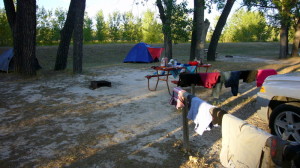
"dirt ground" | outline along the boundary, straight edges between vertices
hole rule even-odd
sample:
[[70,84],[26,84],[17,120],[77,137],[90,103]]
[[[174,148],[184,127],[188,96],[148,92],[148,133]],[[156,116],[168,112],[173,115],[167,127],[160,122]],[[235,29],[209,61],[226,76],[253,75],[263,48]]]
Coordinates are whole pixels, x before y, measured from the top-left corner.
[[[50,77],[41,76],[36,79],[9,79],[6,74],[1,73],[0,86],[0,167],[97,167],[101,168],[124,167],[184,167],[222,167],[219,161],[219,155],[221,148],[221,128],[215,128],[210,131],[206,131],[201,137],[193,131],[194,125],[191,120],[189,126],[191,152],[182,149],[182,117],[181,112],[169,104],[170,97],[164,83],[160,81],[157,91],[152,92],[147,89],[147,80],[144,76],[154,72],[147,67],[136,69],[117,66],[111,67],[90,69],[88,73],[78,75],[54,74]],[[214,99],[210,96],[212,90],[200,87],[196,87],[196,96],[231,113],[236,116],[262,129],[268,131],[267,125],[255,114],[255,102],[256,94],[259,90],[254,82],[249,84],[240,82],[239,96],[232,96],[229,88],[223,88],[220,99]],[[106,80],[112,82],[112,87],[103,87],[93,90],[89,88],[90,80]],[[290,65],[299,70],[299,62],[285,62]],[[242,57],[234,57],[230,61],[249,61]],[[272,65],[279,62],[273,61],[267,61]],[[226,58],[218,58],[226,62]],[[254,61],[265,61],[263,60],[250,60]],[[169,84],[174,88],[174,84]],[[185,88],[188,92],[190,88]]]

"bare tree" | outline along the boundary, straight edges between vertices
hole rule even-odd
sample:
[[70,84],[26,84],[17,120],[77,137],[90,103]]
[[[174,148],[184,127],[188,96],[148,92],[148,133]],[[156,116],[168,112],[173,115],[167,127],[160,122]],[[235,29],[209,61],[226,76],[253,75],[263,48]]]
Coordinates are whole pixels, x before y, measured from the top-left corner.
[[207,60],[211,61],[215,61],[216,55],[215,57],[217,46],[218,46],[218,42],[220,38],[222,30],[226,23],[228,17],[233,5],[235,2],[235,0],[227,0],[226,4],[218,21],[215,29],[212,36],[210,44],[208,50]]
[[69,47],[73,32],[74,28],[75,19],[76,9],[76,0],[71,0],[69,7],[69,8],[66,21],[65,22],[64,26],[60,33],[60,41],[59,46],[57,52],[56,61],[55,65],[54,70],[62,70],[66,69]]
[[13,33],[14,49],[14,68],[15,72],[19,73],[25,76],[32,76],[36,75],[36,70],[40,68],[38,61],[35,54],[36,46],[36,0],[26,0],[28,1],[17,0],[17,10],[15,8],[13,0],[4,0],[4,3],[9,24]]
[[203,55],[204,43],[201,43],[201,37],[205,34],[201,34],[203,33],[204,23],[204,0],[194,0],[194,13],[193,24],[192,37],[190,53],[190,61],[194,60],[194,58],[197,58],[199,60]]
[[81,73],[82,71],[82,66],[83,48],[83,26],[84,16],[85,6],[86,0],[80,0],[77,5],[79,6],[76,9],[76,13],[74,30],[73,39],[73,72],[76,73]]
[[165,51],[165,56],[170,59],[172,58],[172,39],[171,22],[171,18],[173,7],[173,0],[163,0],[164,4],[165,5],[163,5],[161,0],[156,0],[157,7],[158,7],[161,20],[163,25],[162,24],[162,29],[164,36],[164,43]]

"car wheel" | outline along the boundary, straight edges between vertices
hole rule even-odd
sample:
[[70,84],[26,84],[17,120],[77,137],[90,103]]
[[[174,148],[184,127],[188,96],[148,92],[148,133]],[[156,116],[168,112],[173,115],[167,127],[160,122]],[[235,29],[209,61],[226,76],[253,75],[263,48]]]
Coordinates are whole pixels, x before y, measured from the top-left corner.
[[280,105],[274,109],[270,118],[270,125],[271,133],[278,136],[284,140],[286,140],[292,142],[296,142],[300,143],[300,104],[298,103],[286,103]]

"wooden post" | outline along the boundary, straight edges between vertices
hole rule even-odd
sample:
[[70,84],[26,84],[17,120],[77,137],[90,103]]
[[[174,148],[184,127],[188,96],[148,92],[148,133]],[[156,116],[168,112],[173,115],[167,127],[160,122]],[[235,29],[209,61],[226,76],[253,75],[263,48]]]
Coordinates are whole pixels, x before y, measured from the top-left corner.
[[195,84],[191,84],[191,94],[194,95],[195,95]]
[[189,151],[190,150],[189,145],[189,137],[188,122],[187,116],[188,112],[188,108],[187,105],[188,101],[185,97],[184,102],[185,106],[183,108],[182,113],[183,129],[183,148],[187,151]]

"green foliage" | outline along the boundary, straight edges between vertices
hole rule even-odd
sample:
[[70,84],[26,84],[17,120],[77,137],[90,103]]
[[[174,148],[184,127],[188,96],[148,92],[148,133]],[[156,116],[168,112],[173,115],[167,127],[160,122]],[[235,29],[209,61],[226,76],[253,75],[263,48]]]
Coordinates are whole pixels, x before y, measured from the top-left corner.
[[38,43],[45,44],[51,44],[52,42],[52,38],[54,34],[53,29],[52,31],[52,26],[51,22],[48,21],[52,19],[52,13],[51,11],[47,11],[43,6],[42,8],[38,8],[37,15],[37,32],[36,39]]
[[180,42],[186,42],[190,39],[192,28],[192,19],[188,16],[191,12],[191,10],[187,8],[187,2],[185,1],[181,2],[183,3],[178,4],[174,4],[172,12],[173,12],[171,19],[172,37],[175,43]]
[[83,39],[85,42],[88,41],[92,41],[93,39],[93,23],[92,19],[88,17],[87,13],[86,12],[84,18],[83,33]]
[[119,40],[120,40],[121,32],[120,30],[121,26],[121,16],[120,12],[116,11],[111,14],[109,14],[109,19],[108,23],[109,27],[108,28],[110,33],[109,34],[110,40],[114,41],[115,42]]
[[107,29],[107,24],[105,22],[103,12],[101,9],[96,15],[96,39],[100,41],[101,42],[105,41],[106,40],[107,40],[108,33],[107,31],[108,27]]
[[133,12],[124,12],[126,13],[122,14],[122,23],[123,23],[121,27],[122,40],[127,41],[132,41],[136,40],[134,38],[135,31],[134,28],[135,22],[134,24],[135,19],[132,13]]
[[156,19],[155,20],[154,12],[150,11],[152,10],[148,10],[144,13],[142,21],[142,25],[143,41],[149,43],[158,43],[163,41],[163,35],[161,31],[162,29],[162,25],[158,23]]
[[4,9],[0,9],[0,46],[11,46],[13,42],[12,35],[12,33],[9,25],[7,20],[6,13]]
[[54,14],[54,18],[52,18],[50,22],[52,22],[53,36],[53,40],[56,41],[60,40],[60,30],[63,28],[65,20],[66,20],[67,12],[68,11],[66,11],[61,8],[56,8]]
[[221,41],[226,42],[246,42],[263,41],[267,41],[271,34],[271,30],[269,29],[267,24],[265,18],[262,13],[256,12],[246,12],[245,10],[241,9],[234,13],[232,17],[228,21],[223,34],[221,37]]
[[63,27],[66,17],[67,12],[60,8],[55,9],[53,17],[53,12],[49,10],[47,11],[43,6],[42,8],[38,8],[37,13],[37,34],[36,39],[38,44],[43,45],[47,45],[52,44],[56,42],[60,39],[60,31]]

